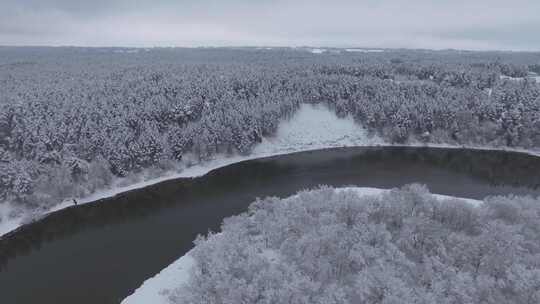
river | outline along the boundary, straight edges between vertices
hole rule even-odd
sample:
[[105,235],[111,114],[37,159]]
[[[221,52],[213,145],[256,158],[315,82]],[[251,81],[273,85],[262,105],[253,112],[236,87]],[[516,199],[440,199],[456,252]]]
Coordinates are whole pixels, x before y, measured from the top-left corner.
[[540,158],[520,153],[496,151],[434,148],[375,147],[371,148],[342,148],[298,153],[242,162],[215,170],[200,178],[171,180],[87,204],[58,211],[40,221],[24,226],[0,240],[0,302],[4,304],[118,303],[132,292],[146,279],[154,275],[192,248],[195,237],[210,230],[218,231],[223,218],[243,212],[257,198],[271,195],[285,197],[304,189],[321,185],[390,188],[416,182],[426,184],[433,193],[479,199],[489,195],[506,194],[525,194],[540,195]]

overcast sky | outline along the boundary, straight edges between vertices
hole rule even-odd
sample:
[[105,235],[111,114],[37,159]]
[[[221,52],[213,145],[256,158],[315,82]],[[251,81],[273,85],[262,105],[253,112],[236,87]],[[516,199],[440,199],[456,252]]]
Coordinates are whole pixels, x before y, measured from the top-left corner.
[[540,0],[335,0],[331,1],[315,0],[176,0],[0,0],[0,45],[66,45],[89,46],[290,46],[384,47],[429,48],[528,50],[540,50]]

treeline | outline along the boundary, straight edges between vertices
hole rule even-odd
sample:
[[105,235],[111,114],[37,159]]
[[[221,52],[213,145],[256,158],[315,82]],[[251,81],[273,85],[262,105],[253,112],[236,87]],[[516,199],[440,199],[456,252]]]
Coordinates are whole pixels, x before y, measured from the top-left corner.
[[435,198],[424,186],[410,185],[375,196],[363,196],[352,190],[338,190],[327,188],[302,192],[288,199],[268,198],[253,203],[248,212],[225,220],[220,234],[199,238],[190,254],[195,260],[188,282],[169,293],[171,304],[205,303],[211,304],[234,303],[318,303],[335,304],[358,303],[374,304],[385,303],[494,303],[528,304],[540,302],[540,200],[527,197],[491,197],[476,207],[461,200]]
[[328,53],[317,55],[298,49],[167,49],[139,50],[135,53],[119,53],[117,49],[53,48],[0,48],[0,200],[34,208],[51,205],[65,198],[85,195],[110,184],[114,177],[134,175],[144,169],[169,170],[188,157],[203,160],[217,153],[247,153],[265,136],[272,136],[281,120],[291,116],[302,102],[326,104],[340,115],[353,115],[358,122],[390,142],[405,143],[411,141],[533,148],[540,148],[540,87],[530,79],[519,81],[501,80],[499,76],[523,77],[540,61],[540,53],[485,53],[446,51],[441,52],[390,50],[380,53]]

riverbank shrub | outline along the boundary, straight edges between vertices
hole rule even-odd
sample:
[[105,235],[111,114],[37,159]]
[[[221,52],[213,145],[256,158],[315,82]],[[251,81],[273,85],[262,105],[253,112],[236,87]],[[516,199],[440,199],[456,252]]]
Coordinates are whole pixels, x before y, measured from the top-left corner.
[[270,198],[259,200],[250,206],[249,212],[224,220],[221,233],[198,238],[191,254],[195,261],[188,282],[171,293],[170,302],[175,304],[274,303],[367,303],[439,303],[443,304],[466,303],[502,303],[527,304],[540,303],[540,200],[527,197],[490,197],[477,207],[458,199],[434,197],[424,186],[409,185],[374,196],[364,196],[353,190],[339,190],[327,187],[309,191],[303,191],[288,199]]

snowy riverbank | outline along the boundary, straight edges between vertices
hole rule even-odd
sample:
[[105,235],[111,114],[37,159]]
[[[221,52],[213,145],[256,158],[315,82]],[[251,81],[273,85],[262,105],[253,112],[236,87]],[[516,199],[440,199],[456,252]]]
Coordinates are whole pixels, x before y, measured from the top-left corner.
[[[131,295],[122,301],[122,304],[144,304],[148,303],[159,304],[168,304],[168,296],[172,290],[188,281],[190,274],[190,270],[194,264],[194,259],[188,253],[177,260],[153,277],[147,280]],[[375,188],[361,187],[355,187],[351,188],[338,188],[337,191],[352,190],[356,191],[360,195],[379,195],[388,190]],[[481,201],[472,199],[458,198],[475,205],[481,204]],[[442,195],[433,194],[439,199],[447,199],[453,197]]]
[[[210,161],[182,168],[180,172],[169,172],[161,177],[149,179],[127,185],[121,185],[127,182],[119,178],[110,189],[100,191],[86,197],[77,199],[79,204],[90,203],[103,198],[111,197],[130,190],[137,189],[171,179],[196,177],[201,176],[215,169],[242,161],[297,152],[322,149],[326,148],[381,145],[383,141],[376,137],[369,137],[366,130],[361,126],[355,123],[352,117],[339,118],[325,107],[320,105],[303,104],[297,112],[290,120],[282,122],[273,138],[264,138],[262,142],[255,147],[249,156],[235,156],[217,155]],[[5,220],[0,222],[0,237],[24,224],[29,215]],[[49,213],[69,207],[73,205],[71,199],[56,205],[45,213]],[[11,211],[9,206],[0,204],[0,217],[7,215]]]
[[[491,150],[500,150],[525,153],[536,156],[540,156],[540,151],[531,151],[520,149],[502,149],[468,146],[455,146],[443,144],[435,144],[413,143],[406,145],[394,145],[386,143],[381,138],[374,136],[369,136],[367,131],[360,125],[356,123],[352,117],[339,118],[331,111],[322,105],[302,104],[296,114],[289,120],[281,123],[274,137],[270,138],[265,138],[255,147],[249,156],[236,156],[216,155],[212,160],[190,166],[184,164],[178,171],[165,173],[160,177],[141,177],[142,181],[134,182],[124,179],[119,179],[108,189],[97,192],[89,196],[78,199],[79,204],[90,203],[100,199],[111,197],[124,192],[149,186],[164,181],[179,178],[186,178],[202,176],[215,169],[246,160],[306,151],[340,147],[382,146],[407,146],[445,148],[461,148]],[[0,204],[0,237],[5,234],[23,225],[32,219],[39,219],[49,213],[72,206],[72,200],[67,200],[39,215],[26,214],[13,218],[6,216],[15,210],[7,204]]]

